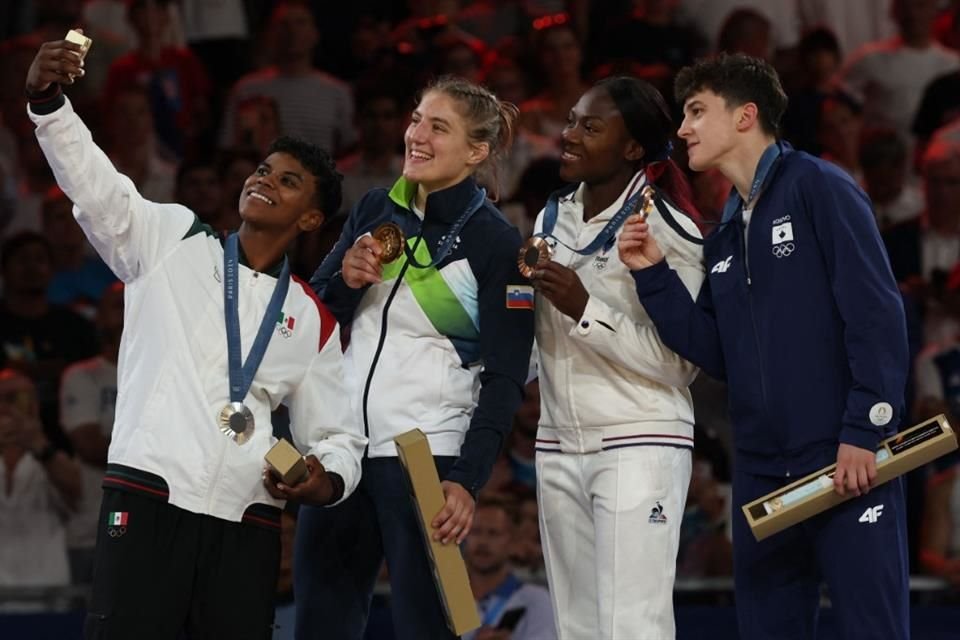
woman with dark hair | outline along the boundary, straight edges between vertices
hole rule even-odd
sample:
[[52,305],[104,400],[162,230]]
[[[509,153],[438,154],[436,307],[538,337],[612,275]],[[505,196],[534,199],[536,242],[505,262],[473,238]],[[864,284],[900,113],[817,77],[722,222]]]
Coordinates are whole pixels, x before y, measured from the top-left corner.
[[691,474],[694,418],[689,386],[698,370],[662,345],[635,293],[635,283],[614,248],[623,219],[640,208],[661,234],[676,270],[693,295],[703,280],[701,241],[690,202],[690,189],[680,169],[669,158],[673,126],[664,99],[650,84],[634,78],[617,77],[603,80],[586,92],[574,106],[562,135],[561,178],[573,184],[551,196],[534,229],[552,250],[552,261],[537,266],[531,275],[536,289],[536,332],[540,366],[541,409],[536,460],[542,542],[559,638],[674,638],[672,591],[679,540],[679,527]]

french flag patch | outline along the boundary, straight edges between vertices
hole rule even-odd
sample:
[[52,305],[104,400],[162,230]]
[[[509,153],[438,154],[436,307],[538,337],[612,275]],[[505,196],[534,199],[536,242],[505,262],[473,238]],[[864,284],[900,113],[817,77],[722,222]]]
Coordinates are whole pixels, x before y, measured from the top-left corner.
[[509,309],[534,309],[534,291],[532,286],[526,285],[507,285],[506,290],[506,307]]

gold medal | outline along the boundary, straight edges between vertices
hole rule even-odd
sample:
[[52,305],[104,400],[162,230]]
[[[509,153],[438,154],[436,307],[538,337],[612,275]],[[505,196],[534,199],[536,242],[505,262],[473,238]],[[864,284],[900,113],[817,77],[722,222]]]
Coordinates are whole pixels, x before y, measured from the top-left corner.
[[534,271],[550,262],[553,256],[553,249],[543,236],[534,236],[526,240],[519,253],[518,260],[518,265],[520,273],[525,277],[532,278]]
[[380,244],[382,248],[382,252],[379,257],[380,263],[389,263],[399,258],[402,254],[406,239],[404,234],[400,227],[394,223],[389,222],[380,225],[373,231],[372,235]]
[[218,421],[221,432],[235,440],[237,443],[242,445],[250,439],[254,430],[255,422],[254,417],[250,409],[240,402],[232,402],[228,404],[219,412]]

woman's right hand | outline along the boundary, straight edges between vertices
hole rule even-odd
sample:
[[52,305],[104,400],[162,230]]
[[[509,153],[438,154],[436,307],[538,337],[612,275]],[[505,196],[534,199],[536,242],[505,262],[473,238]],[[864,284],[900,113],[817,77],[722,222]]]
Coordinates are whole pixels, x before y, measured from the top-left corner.
[[358,239],[350,249],[345,252],[341,265],[342,277],[347,286],[354,289],[358,289],[370,284],[376,284],[381,282],[382,265],[379,258],[382,252],[382,248],[379,242],[369,234]]
[[84,73],[83,64],[81,55],[82,49],[78,44],[64,40],[43,42],[29,69],[26,80],[26,91],[28,95],[34,95],[43,92],[54,82],[67,85],[73,84],[75,77],[82,77]]
[[656,241],[650,232],[649,225],[640,215],[633,215],[628,218],[623,227],[618,242],[618,250],[621,261],[632,271],[640,270],[662,261],[664,257]]

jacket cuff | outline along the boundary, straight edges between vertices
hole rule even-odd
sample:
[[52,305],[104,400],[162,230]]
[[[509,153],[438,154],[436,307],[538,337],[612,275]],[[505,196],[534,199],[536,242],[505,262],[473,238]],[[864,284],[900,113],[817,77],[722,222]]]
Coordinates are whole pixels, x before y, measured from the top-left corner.
[[61,85],[58,83],[52,83],[47,89],[41,92],[27,95],[28,99],[29,108],[31,112],[37,115],[47,115],[57,110],[65,104],[65,97],[63,94]]
[[881,435],[878,431],[871,429],[865,429],[849,425],[845,425],[841,429],[839,436],[839,443],[846,444],[871,451],[876,451],[879,445],[881,439]]
[[637,293],[641,299],[645,296],[658,292],[663,288],[666,277],[670,270],[670,268],[665,258],[659,262],[646,268],[630,272],[635,282]]
[[332,488],[332,492],[331,497],[327,505],[333,505],[339,502],[343,497],[345,486],[343,478],[337,472],[328,472],[328,476],[331,482]]

